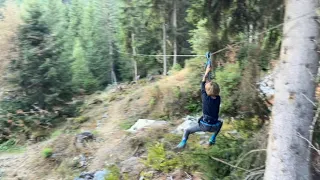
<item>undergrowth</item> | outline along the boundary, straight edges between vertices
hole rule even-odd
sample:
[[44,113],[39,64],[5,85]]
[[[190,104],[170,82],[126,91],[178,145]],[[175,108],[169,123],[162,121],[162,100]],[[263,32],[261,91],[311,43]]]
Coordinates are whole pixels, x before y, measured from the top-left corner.
[[117,180],[121,179],[120,169],[115,165],[111,166],[110,165],[107,169],[109,170],[109,174],[108,175],[105,179],[106,180]]
[[150,139],[146,139],[146,145],[148,154],[147,158],[144,162],[146,166],[160,172],[169,173],[179,169],[189,173],[202,172],[204,179],[222,179],[226,180],[237,179],[244,179],[248,173],[215,160],[219,159],[223,161],[234,165],[238,163],[240,167],[247,169],[252,169],[263,166],[265,158],[265,152],[263,151],[254,153],[247,155],[246,154],[252,150],[257,149],[264,149],[266,146],[266,134],[262,129],[257,118],[252,118],[252,119],[233,122],[233,129],[241,129],[238,136],[230,135],[223,131],[217,138],[217,142],[214,146],[207,148],[200,144],[200,135],[191,135],[188,141],[187,147],[180,153],[175,152],[174,147],[178,144],[181,139],[180,135],[166,133],[161,135],[160,142]]
[[17,145],[15,140],[13,139],[11,139],[1,144],[0,145],[0,153],[4,152],[11,153],[20,152],[24,151],[25,148],[22,146]]
[[42,151],[42,155],[44,158],[48,158],[52,156],[53,154],[53,149],[51,148],[44,148]]

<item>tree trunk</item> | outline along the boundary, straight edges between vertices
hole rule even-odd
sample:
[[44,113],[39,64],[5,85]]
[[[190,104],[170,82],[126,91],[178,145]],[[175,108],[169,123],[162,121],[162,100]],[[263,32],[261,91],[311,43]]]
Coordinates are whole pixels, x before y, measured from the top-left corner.
[[133,33],[131,34],[132,40],[132,45],[133,57],[132,57],[134,68],[134,76],[133,81],[137,81],[138,73],[137,63],[135,57],[136,59],[136,51],[134,42],[135,40],[135,34]]
[[177,0],[173,0],[174,5],[173,10],[173,21],[174,35],[173,46],[174,50],[173,65],[174,67],[177,63]]
[[109,45],[109,51],[111,66],[111,80],[112,84],[117,84],[117,80],[116,75],[114,70],[114,66],[113,53],[113,49],[112,44],[113,44],[110,40]]
[[167,64],[166,49],[166,26],[164,22],[163,25],[163,75],[167,75]]
[[286,7],[285,24],[283,29],[284,35],[281,49],[280,64],[280,71],[275,79],[275,92],[273,111],[269,136],[267,152],[267,157],[265,175],[265,180],[293,180],[310,179],[310,171],[309,164],[310,152],[307,141],[301,137],[309,139],[309,130],[314,116],[313,105],[315,86],[313,79],[317,75],[318,55],[316,51],[317,45],[313,40],[318,40],[318,26],[315,20],[317,3],[313,0],[306,0],[302,1],[294,0],[286,0]]

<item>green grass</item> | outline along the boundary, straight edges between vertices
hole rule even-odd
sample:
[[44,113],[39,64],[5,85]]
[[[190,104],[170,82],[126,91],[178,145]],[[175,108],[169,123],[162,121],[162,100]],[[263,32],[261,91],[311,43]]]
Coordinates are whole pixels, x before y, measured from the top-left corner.
[[162,143],[157,143],[148,148],[148,153],[147,160],[144,161],[145,165],[159,171],[167,173],[171,171],[172,170],[179,168],[181,165],[179,159],[175,153],[170,151],[166,151]]
[[42,150],[42,155],[44,158],[48,158],[52,156],[53,152],[53,149],[49,148],[46,148]]
[[110,172],[106,178],[104,179],[107,180],[119,180],[121,175],[120,174],[120,170],[117,166],[113,165],[115,166],[111,166],[107,168]]
[[24,151],[26,149],[24,148],[26,147],[17,145],[15,140],[13,139],[11,139],[9,140],[4,143],[0,144],[0,153],[19,153]]
[[57,130],[55,131],[51,134],[51,138],[55,138],[61,135],[62,133],[62,131],[61,130]]
[[124,121],[120,123],[120,128],[124,130],[126,130],[130,129],[132,125],[134,125],[135,122],[133,121]]
[[156,104],[156,98],[154,97],[152,97],[149,102],[149,106],[152,107]]
[[81,124],[82,123],[86,122],[91,118],[84,116],[79,116],[81,117],[74,118],[74,122],[77,123]]

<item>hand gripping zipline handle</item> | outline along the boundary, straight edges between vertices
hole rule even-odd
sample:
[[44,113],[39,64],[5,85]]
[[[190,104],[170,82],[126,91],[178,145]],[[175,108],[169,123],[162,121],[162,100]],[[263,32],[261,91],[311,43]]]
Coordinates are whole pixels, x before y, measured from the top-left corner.
[[[211,52],[206,52],[206,54],[205,55],[207,60],[205,66],[205,71],[206,69],[208,66],[208,65],[212,66],[211,57]],[[207,76],[207,79],[210,80],[211,80],[211,72],[209,72]]]

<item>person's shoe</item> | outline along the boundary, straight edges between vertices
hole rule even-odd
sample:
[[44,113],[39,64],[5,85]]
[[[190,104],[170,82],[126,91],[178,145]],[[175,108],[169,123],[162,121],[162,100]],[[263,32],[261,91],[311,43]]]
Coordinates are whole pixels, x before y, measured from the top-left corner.
[[210,142],[210,141],[206,143],[202,146],[206,149],[209,149],[211,146],[215,144],[215,142]]
[[185,148],[187,140],[186,142],[186,140],[182,140],[177,146],[176,148],[178,149],[182,149]]
[[215,134],[214,134],[210,137],[209,142],[209,144],[210,146],[215,144],[216,138]]
[[215,141],[209,141],[208,145],[211,146],[215,144]]

